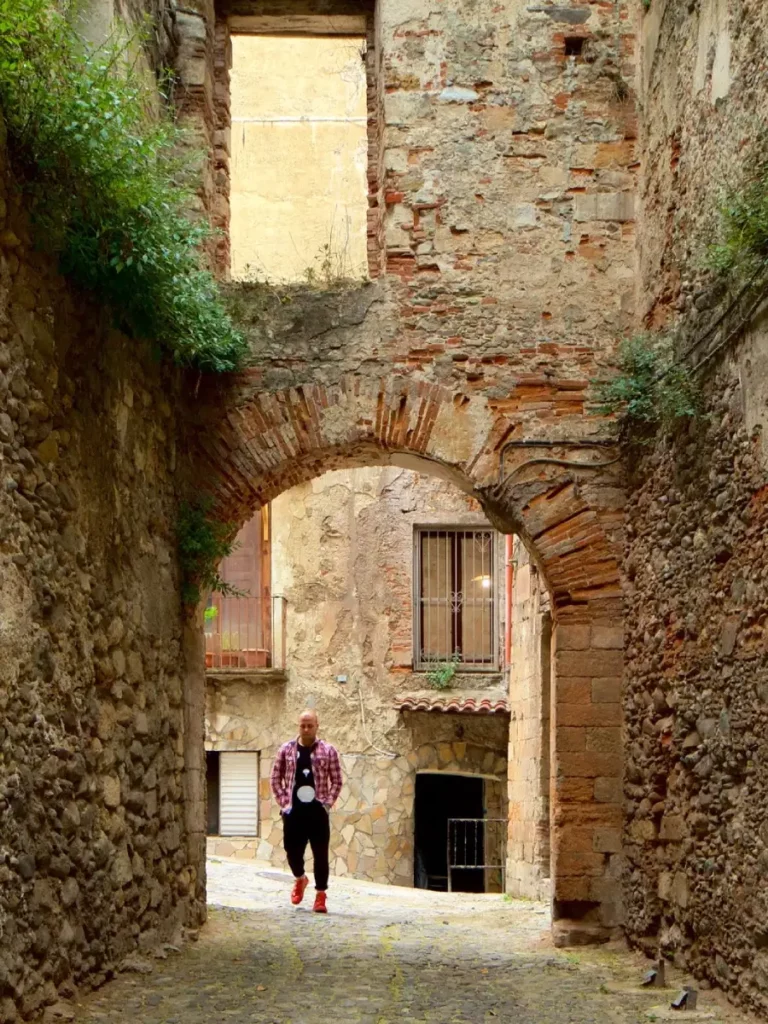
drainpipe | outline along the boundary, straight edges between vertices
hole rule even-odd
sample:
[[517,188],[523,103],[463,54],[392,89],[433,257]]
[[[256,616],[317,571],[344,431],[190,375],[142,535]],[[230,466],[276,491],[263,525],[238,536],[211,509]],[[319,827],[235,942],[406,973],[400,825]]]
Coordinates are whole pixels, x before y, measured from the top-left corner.
[[508,670],[511,663],[512,639],[512,600],[513,578],[513,534],[506,534],[505,567],[506,572],[505,581],[505,600],[506,604],[505,615],[505,666]]

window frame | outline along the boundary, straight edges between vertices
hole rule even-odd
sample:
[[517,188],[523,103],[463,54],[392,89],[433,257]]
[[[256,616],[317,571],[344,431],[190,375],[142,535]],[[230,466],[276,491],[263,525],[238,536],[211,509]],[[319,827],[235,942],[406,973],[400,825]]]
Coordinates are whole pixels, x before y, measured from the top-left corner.
[[[412,598],[413,608],[412,624],[413,644],[413,671],[422,673],[434,670],[436,666],[450,660],[451,655],[446,655],[445,659],[438,662],[423,660],[423,615],[422,592],[423,567],[422,562],[422,536],[429,533],[451,535],[455,538],[462,534],[489,534],[491,542],[489,561],[491,572],[491,605],[490,626],[491,630],[490,657],[489,661],[458,661],[456,670],[462,673],[498,673],[501,667],[499,645],[500,636],[499,599],[498,532],[489,524],[463,523],[421,523],[414,525],[413,532]],[[457,559],[451,558],[452,580],[459,572]]]

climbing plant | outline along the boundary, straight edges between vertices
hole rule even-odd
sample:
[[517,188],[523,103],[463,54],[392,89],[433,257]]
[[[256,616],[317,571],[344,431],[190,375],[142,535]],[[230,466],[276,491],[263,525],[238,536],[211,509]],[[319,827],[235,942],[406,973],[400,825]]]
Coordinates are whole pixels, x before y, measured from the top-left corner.
[[658,428],[671,426],[698,413],[698,388],[688,368],[676,359],[672,342],[667,336],[644,333],[624,340],[619,346],[616,363],[616,374],[608,379],[592,381],[601,414],[616,416],[621,436],[626,441],[642,441],[650,438]]
[[208,371],[231,371],[241,363],[246,345],[220,301],[215,280],[203,265],[202,246],[211,233],[207,224],[191,220],[185,212],[194,206],[190,160],[180,154],[191,151],[190,141],[173,122],[167,101],[169,80],[157,82],[142,65],[140,39],[115,38],[95,50],[84,43],[62,8],[48,0],[0,0],[0,111],[4,119],[13,168],[31,206],[39,243],[58,255],[62,271],[78,285],[91,290],[111,307],[117,325],[135,338],[150,339],[180,363]]
[[235,532],[234,524],[221,522],[211,515],[213,501],[207,497],[202,497],[193,502],[181,502],[177,525],[177,538],[179,565],[182,573],[182,600],[184,604],[193,606],[197,604],[205,592],[215,590],[227,596],[243,596],[243,592],[234,587],[222,578],[218,568],[221,560],[230,554],[234,547],[233,536]]

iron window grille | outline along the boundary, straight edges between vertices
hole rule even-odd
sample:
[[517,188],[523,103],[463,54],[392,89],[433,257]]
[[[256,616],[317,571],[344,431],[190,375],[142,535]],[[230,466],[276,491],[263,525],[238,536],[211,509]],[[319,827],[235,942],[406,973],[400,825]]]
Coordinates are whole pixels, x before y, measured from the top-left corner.
[[414,535],[414,669],[418,671],[432,670],[439,665],[454,663],[464,671],[497,671],[499,667],[496,554],[496,533],[488,528],[446,527],[416,527]]

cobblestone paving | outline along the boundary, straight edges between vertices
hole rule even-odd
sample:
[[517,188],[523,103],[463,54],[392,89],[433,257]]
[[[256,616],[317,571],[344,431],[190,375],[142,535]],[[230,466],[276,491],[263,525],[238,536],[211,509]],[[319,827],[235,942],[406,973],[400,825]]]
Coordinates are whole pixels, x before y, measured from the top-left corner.
[[[210,919],[197,942],[152,963],[151,974],[125,973],[77,1005],[75,1019],[83,1024],[113,1024],[116,1020],[153,1024],[472,1024],[633,1024],[663,1017],[671,995],[634,989],[648,962],[619,950],[557,951],[549,944],[547,908],[542,904],[508,901],[499,896],[450,895],[331,879],[328,917],[311,913],[311,887],[299,909],[288,903],[290,876],[267,866],[241,861],[209,861]],[[667,1015],[735,1024],[749,1020],[715,1000],[712,993],[702,993],[703,1012]]]

